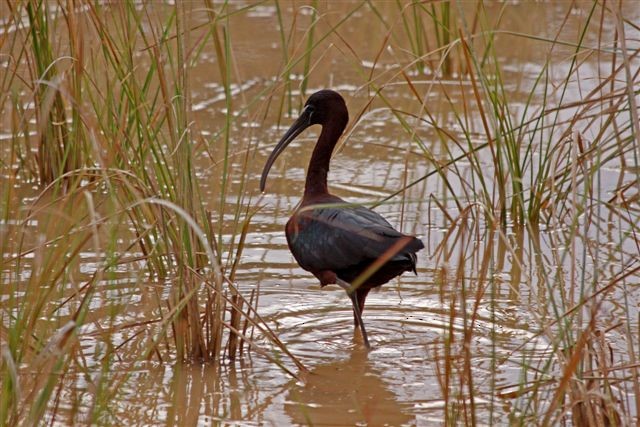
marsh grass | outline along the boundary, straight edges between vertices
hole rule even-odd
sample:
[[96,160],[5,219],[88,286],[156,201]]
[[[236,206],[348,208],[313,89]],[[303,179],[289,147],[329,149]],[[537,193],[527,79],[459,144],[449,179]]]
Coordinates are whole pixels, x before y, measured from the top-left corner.
[[[242,292],[234,281],[253,209],[242,185],[236,194],[230,192],[230,178],[247,174],[249,149],[239,167],[231,168],[235,100],[231,96],[233,59],[225,5],[208,4],[209,26],[192,33],[192,3],[176,5],[160,17],[152,8],[126,3],[115,5],[86,4],[79,8],[67,3],[36,2],[5,3],[11,12],[7,26],[16,25],[15,31],[6,33],[12,57],[2,88],[2,109],[34,100],[35,132],[30,124],[30,111],[16,110],[12,156],[5,165],[19,167],[11,180],[3,180],[2,283],[9,285],[3,305],[0,418],[2,425],[56,420],[60,396],[70,392],[64,373],[71,371],[88,374],[91,405],[75,406],[64,418],[88,423],[109,422],[109,400],[116,396],[130,374],[111,372],[130,345],[143,348],[132,362],[151,360],[220,362],[223,357],[234,360],[247,350],[267,358],[295,377],[304,368],[258,315],[255,291]],[[224,144],[223,158],[214,173],[221,182],[217,207],[205,202],[193,160],[202,144],[195,144],[189,64],[196,62],[203,44],[213,40],[228,112],[223,131],[205,144]],[[139,270],[134,288],[156,302],[153,311],[141,316],[139,306],[118,285],[121,269]],[[14,180],[34,178],[41,184],[38,194],[26,206],[12,189]],[[83,258],[95,259],[89,273],[80,273]],[[17,90],[32,94],[27,100],[11,97]],[[33,140],[38,148],[37,156],[30,155]],[[225,222],[231,209],[233,221],[231,227]],[[95,342],[95,348],[87,349],[83,342]],[[120,342],[113,342],[113,335],[126,337]]]
[[[489,297],[490,308],[496,284],[490,273],[496,262],[494,240],[505,246],[520,277],[523,260],[528,264],[534,260],[535,275],[526,280],[542,300],[530,310],[547,345],[549,357],[539,357],[533,352],[522,351],[522,381],[517,392],[511,422],[556,425],[569,413],[575,425],[624,425],[632,423],[637,415],[637,391],[639,383],[635,358],[637,340],[627,333],[634,316],[625,303],[626,320],[610,323],[605,307],[626,301],[628,280],[638,274],[637,250],[639,242],[635,231],[610,240],[632,248],[631,252],[609,252],[597,245],[607,232],[607,221],[626,222],[625,216],[604,197],[601,169],[606,164],[624,165],[638,149],[633,87],[637,87],[637,75],[627,74],[618,57],[630,57],[637,53],[602,46],[620,45],[619,39],[606,43],[600,38],[598,47],[585,46],[587,32],[603,35],[602,22],[622,16],[619,10],[609,10],[594,2],[586,11],[586,18],[579,28],[577,42],[572,44],[566,76],[553,84],[549,69],[561,38],[566,32],[562,25],[555,39],[543,41],[549,52],[547,61],[534,81],[520,116],[512,111],[499,60],[492,42],[480,47],[467,42],[477,35],[463,31],[457,41],[463,51],[475,105],[470,106],[480,117],[492,160],[490,168],[474,168],[474,179],[481,183],[481,198],[459,201],[464,206],[436,253],[436,264],[458,265],[458,269],[449,273],[460,292],[459,301],[452,297],[451,312],[464,311],[464,305],[474,301],[470,314],[464,316],[465,326],[462,336],[450,329],[438,370],[446,408],[454,408],[446,414],[446,424],[477,424],[470,350],[475,321],[483,297]],[[567,101],[567,94],[581,90],[580,76],[584,51],[611,59],[611,74],[602,76],[579,100]],[[552,229],[563,230],[558,237],[541,246],[539,236],[541,223]],[[518,236],[525,232],[532,245],[523,259],[522,238],[517,244],[504,233],[512,227]],[[482,12],[478,21],[485,38],[492,39],[498,28],[487,28]],[[610,337],[623,337],[628,347],[615,351]],[[457,120],[465,135],[471,135],[466,116],[460,115]],[[469,156],[482,165],[484,151],[469,149]],[[619,268],[610,269],[599,259],[615,260]],[[459,258],[445,249],[447,244],[460,250]],[[483,209],[469,222],[469,211],[478,211],[478,205]],[[474,266],[470,281],[464,264]],[[480,230],[478,218],[490,225]],[[608,188],[615,193],[625,187]],[[496,367],[503,362],[495,355]],[[461,194],[478,194],[472,189]],[[594,135],[588,140],[583,136],[588,133]],[[621,381],[625,382],[625,391],[621,391]]]
[[[289,12],[287,2],[273,2],[281,55],[277,73],[251,96],[236,90],[243,77],[237,66],[233,17],[261,4],[239,7],[207,1],[200,7],[188,1],[161,8],[130,3],[69,5],[65,2],[5,2],[10,12],[0,46],[10,59],[0,82],[0,110],[12,133],[8,158],[2,158],[0,269],[3,285],[0,421],[2,425],[53,423],[59,418],[92,424],[115,422],[109,405],[133,374],[113,369],[133,352],[134,362],[213,363],[257,353],[294,377],[306,370],[258,313],[259,289],[235,282],[253,217],[259,210],[249,182],[255,142],[240,131],[239,121],[291,115],[311,88],[328,84],[322,62],[336,51],[356,77],[362,102],[345,135],[346,142],[364,125],[373,108],[387,109],[398,127],[399,147],[405,151],[405,186],[370,205],[395,203],[403,214],[413,208],[412,194],[422,185],[421,197],[443,222],[424,231],[429,241],[441,239],[430,259],[448,319],[443,334],[428,347],[443,404],[441,417],[446,425],[497,423],[530,424],[633,425],[640,405],[636,288],[639,275],[638,196],[640,177],[637,104],[639,51],[624,31],[637,28],[615,4],[595,2],[579,6],[582,18],[576,23],[571,5],[552,38],[501,28],[508,5],[490,11],[481,3],[471,8],[457,2],[353,2],[336,18],[318,1]],[[192,108],[193,78],[191,70],[206,49],[213,51],[212,80],[219,81],[225,112],[215,133],[203,137]],[[495,343],[506,312],[505,299],[522,303],[529,333],[515,348],[502,349]],[[382,29],[371,66],[365,67],[359,46],[346,35],[345,27],[362,13]],[[535,72],[514,77],[498,47],[504,43],[520,43],[544,53]],[[209,200],[195,161],[197,157],[210,157],[215,200]],[[64,376],[79,371],[88,383],[89,406]],[[411,175],[409,159],[417,158],[431,169],[423,177]],[[27,198],[14,189],[20,181],[40,182]],[[516,367],[518,380],[507,384],[499,372]],[[122,286],[122,271],[137,271],[132,283]],[[448,118],[432,111],[434,101],[448,108]],[[478,376],[477,361],[489,361],[488,374]],[[605,169],[619,171],[614,185],[604,177]],[[595,56],[598,66],[596,75],[588,68]]]
[[[443,302],[450,310],[450,326],[442,341],[434,344],[433,354],[443,399],[444,419],[446,425],[477,425],[479,414],[492,425],[503,399],[511,399],[510,423],[554,425],[570,417],[575,425],[631,425],[637,417],[639,380],[636,363],[638,341],[629,331],[634,328],[635,311],[628,306],[628,296],[637,282],[639,242],[635,226],[628,218],[637,216],[637,207],[609,194],[628,193],[638,180],[637,173],[627,174],[629,160],[637,167],[637,117],[638,73],[632,74],[628,59],[636,57],[638,50],[620,49],[624,26],[633,27],[620,10],[595,2],[586,6],[573,43],[567,40],[570,10],[553,39],[500,30],[502,13],[490,20],[482,4],[467,18],[460,3],[455,9],[425,10],[421,19],[412,6],[398,3],[400,25],[408,40],[409,57],[394,56],[401,70],[379,72],[364,84],[390,109],[415,147],[434,168],[383,200],[384,204],[427,179],[441,179],[446,190],[444,203],[431,195],[446,221],[447,232],[434,255],[435,268],[458,292]],[[505,263],[505,256],[511,259],[510,293],[522,293],[521,282],[530,284],[529,294],[537,294],[538,300],[530,305],[535,340],[544,340],[544,356],[525,344],[504,358],[497,353],[488,356],[495,370],[519,354],[522,380],[516,391],[493,394],[488,401],[474,377],[476,321],[487,307],[497,322],[496,290],[503,286],[494,276]],[[547,55],[537,75],[516,85],[529,85],[523,101],[512,99],[512,80],[508,85],[495,38],[506,37],[534,41]],[[449,102],[458,130],[450,132],[429,111],[427,99],[432,89]],[[403,83],[414,98],[418,113],[393,108],[385,93]],[[582,83],[583,69],[593,55],[611,64],[609,74],[599,73],[595,82]],[[444,158],[433,153],[416,128],[426,122],[433,127],[443,146]],[[445,29],[449,42],[425,53],[418,36],[433,30],[439,43]],[[618,185],[605,184],[601,173],[604,167],[619,168]],[[550,72],[560,56],[568,63],[563,78]],[[407,10],[424,21],[415,34],[410,31]],[[387,30],[385,42],[398,33],[371,4]],[[447,82],[453,57],[464,72]],[[604,40],[604,25],[614,23],[617,29],[612,40]],[[622,320],[615,321],[605,314],[622,303]],[[541,244],[541,231],[559,230],[560,234]],[[628,230],[617,236],[610,235],[610,222]],[[469,162],[471,177],[465,177],[458,164]],[[604,239],[615,242],[613,251],[597,245]],[[425,81],[409,72],[415,66],[419,74],[435,75]],[[447,211],[447,203],[453,203],[459,214],[453,218]],[[496,390],[497,379],[493,370],[488,390]],[[449,31],[452,21],[457,22],[458,33]],[[612,342],[624,341],[623,348],[616,350]],[[459,331],[458,319],[463,318],[463,332]],[[476,143],[479,133],[486,142]],[[458,81],[460,86],[442,84]],[[425,63],[435,68],[424,71]],[[482,394],[482,405],[475,401]]]

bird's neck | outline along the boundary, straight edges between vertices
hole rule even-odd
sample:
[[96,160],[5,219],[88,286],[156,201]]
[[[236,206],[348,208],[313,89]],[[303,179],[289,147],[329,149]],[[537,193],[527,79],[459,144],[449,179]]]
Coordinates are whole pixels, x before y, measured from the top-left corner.
[[343,131],[345,126],[323,126],[322,130],[311,157],[307,173],[304,196],[308,197],[321,194],[328,194],[327,177],[329,169],[330,161],[334,148],[339,138]]

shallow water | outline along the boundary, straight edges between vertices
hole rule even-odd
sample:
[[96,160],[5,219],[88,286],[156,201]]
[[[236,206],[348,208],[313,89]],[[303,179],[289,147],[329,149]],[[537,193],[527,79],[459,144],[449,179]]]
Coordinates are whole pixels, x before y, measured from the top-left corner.
[[[373,349],[367,353],[354,329],[349,300],[338,287],[321,288],[313,276],[298,267],[288,249],[282,228],[303,192],[305,168],[318,129],[310,129],[281,156],[271,172],[264,196],[256,189],[262,167],[275,142],[294,119],[272,109],[248,112],[233,131],[232,151],[237,152],[230,170],[240,170],[245,150],[251,150],[247,192],[261,209],[253,218],[235,283],[243,294],[259,288],[259,313],[310,372],[296,380],[257,354],[247,353],[234,362],[226,361],[220,366],[139,358],[151,330],[123,328],[107,336],[107,330],[114,325],[136,324],[159,316],[158,300],[168,296],[168,284],[146,276],[143,254],[134,249],[122,255],[127,259],[140,259],[115,269],[93,294],[90,317],[78,338],[86,370],[66,373],[59,379],[66,385],[56,404],[54,423],[64,424],[66,415],[84,423],[76,404],[107,406],[109,422],[123,424],[210,425],[220,423],[250,425],[440,425],[446,419],[455,424],[473,422],[463,417],[465,405],[474,405],[478,423],[488,425],[509,424],[509,417],[521,412],[520,401],[503,396],[522,384],[523,363],[539,369],[554,351],[539,327],[551,314],[554,299],[563,297],[563,289],[546,289],[549,280],[536,269],[536,255],[550,272],[559,274],[568,283],[578,280],[601,285],[639,257],[633,240],[619,237],[630,231],[621,220],[589,222],[580,218],[582,234],[569,239],[560,223],[536,233],[508,227],[505,236],[470,218],[467,232],[439,247],[452,224],[444,213],[456,219],[460,213],[451,197],[464,187],[454,175],[449,189],[437,175],[406,192],[404,205],[397,199],[376,208],[394,225],[423,239],[426,249],[419,254],[417,276],[407,274],[370,294],[364,316]],[[332,162],[330,185],[334,193],[353,202],[372,203],[433,169],[384,103],[377,99],[351,131]],[[253,98],[281,71],[279,38],[275,8],[268,4],[234,16],[229,24],[237,70],[242,82],[233,86],[235,96]],[[336,36],[324,42],[307,94],[326,86],[338,89],[346,98],[353,119],[370,98],[354,61]],[[193,69],[191,81],[194,131],[205,140],[224,125],[224,88],[212,78],[216,52],[206,49]],[[497,42],[513,107],[520,110],[545,57],[532,39],[499,37]],[[629,331],[607,330],[608,344],[617,350],[616,363],[627,362],[625,333],[638,334],[638,274],[628,277],[629,285],[613,289],[614,298],[600,309],[603,329],[630,313]],[[545,5],[522,2],[505,7],[501,28],[550,39],[565,15],[567,4]],[[437,78],[428,72],[413,82],[427,101],[428,112],[453,134],[463,135],[450,104],[443,99],[443,87],[454,88],[446,93],[460,101],[473,95],[468,80]],[[372,12],[363,8],[353,15],[341,34],[356,50],[363,70],[372,65],[385,34],[374,23]],[[105,258],[105,251],[80,251],[65,294],[52,300],[51,330],[57,329],[78,305],[55,308],[94,275]],[[197,167],[202,189],[215,207],[221,187],[214,172],[220,163],[203,153]],[[20,276],[16,278],[13,254],[4,254],[2,284],[27,282],[38,256],[24,256]],[[432,126],[417,126],[419,135],[437,159],[446,161],[461,148],[442,144]],[[410,90],[400,84],[387,86],[385,94],[396,109],[417,112]],[[338,2],[322,6],[324,31],[358,3]],[[564,101],[578,100],[596,84],[598,57],[586,59],[592,70]],[[298,19],[298,35],[303,34],[310,10],[287,2],[283,6],[285,26]],[[123,381],[107,402],[94,402],[95,384],[111,377]],[[603,195],[615,189],[621,165],[612,163],[598,175]],[[42,219],[33,219],[24,226],[34,231],[25,235],[35,242],[51,238],[59,229],[42,228]],[[39,195],[39,189],[32,182],[15,183],[25,207]],[[565,75],[571,49],[557,49],[552,74]],[[486,143],[480,117],[471,115],[472,143]],[[588,8],[582,4],[570,13],[578,17],[564,30],[570,40]],[[122,354],[101,371],[106,346],[122,346]],[[397,22],[397,10],[391,1],[378,5],[388,22]],[[393,55],[383,56],[376,70],[396,70]],[[458,164],[458,174],[470,180],[472,164],[463,161]],[[481,275],[486,248],[494,250],[486,277]],[[14,225],[10,219],[0,223],[0,233],[7,235]],[[235,200],[229,197],[228,221],[232,223]],[[489,5],[490,17],[501,13],[499,5]],[[628,222],[638,223],[637,211],[629,211]],[[300,102],[299,91],[294,90],[294,111]],[[132,230],[122,230],[124,248]],[[229,194],[242,183],[234,176]],[[596,45],[595,35],[589,33],[586,44]],[[211,143],[213,158],[223,149]],[[203,20],[195,7],[192,21]],[[465,337],[469,337],[470,354],[465,352]],[[633,402],[627,402],[631,414],[637,413]],[[473,378],[473,385],[463,383],[461,378]],[[484,167],[492,166],[487,152]],[[3,156],[9,157],[10,147],[5,146]],[[627,181],[638,175],[622,174]],[[3,302],[10,296],[0,292]],[[606,239],[611,245],[597,245]]]

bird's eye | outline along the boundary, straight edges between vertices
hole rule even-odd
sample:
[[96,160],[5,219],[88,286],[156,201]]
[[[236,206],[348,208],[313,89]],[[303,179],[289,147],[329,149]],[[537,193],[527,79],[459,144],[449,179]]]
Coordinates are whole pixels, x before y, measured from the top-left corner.
[[309,123],[311,123],[313,114],[314,112],[314,108],[312,106],[308,106],[304,109],[306,110],[308,115],[308,119]]

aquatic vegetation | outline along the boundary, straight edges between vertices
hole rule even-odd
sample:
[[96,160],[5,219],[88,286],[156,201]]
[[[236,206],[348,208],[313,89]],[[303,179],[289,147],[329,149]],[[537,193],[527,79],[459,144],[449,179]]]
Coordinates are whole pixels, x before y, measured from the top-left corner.
[[[624,425],[637,423],[640,394],[638,366],[640,135],[637,104],[639,81],[638,13],[632,6],[601,2],[555,5],[447,2],[236,2],[90,3],[3,0],[0,28],[0,294],[0,425],[55,423],[113,424],[236,420],[315,423],[335,405],[334,381],[305,380],[308,371],[348,378],[349,370],[380,397],[380,412],[357,395],[348,419],[450,424]],[[368,310],[378,317],[374,351],[365,354],[350,338],[351,313],[338,309],[330,290],[305,290],[316,283],[291,263],[281,227],[297,202],[307,155],[283,155],[270,175],[271,195],[259,195],[259,171],[285,123],[299,112],[306,95],[325,86],[339,91],[346,99],[352,118],[336,151],[330,185],[342,197],[379,210],[401,231],[422,236],[427,249],[419,257],[417,278],[406,277],[368,300]],[[301,139],[299,153],[312,145]]]

